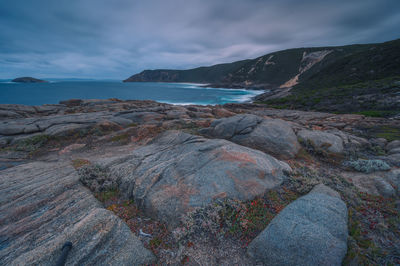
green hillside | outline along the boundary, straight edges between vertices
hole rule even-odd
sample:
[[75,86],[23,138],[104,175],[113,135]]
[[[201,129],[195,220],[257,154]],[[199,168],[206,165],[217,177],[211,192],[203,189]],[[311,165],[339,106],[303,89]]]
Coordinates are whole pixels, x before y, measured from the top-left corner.
[[213,86],[220,87],[262,89],[268,89],[268,92],[257,97],[257,101],[273,107],[336,112],[362,112],[367,111],[371,114],[385,116],[399,113],[400,94],[399,89],[400,65],[400,39],[388,42],[375,44],[365,44],[331,47],[296,48],[275,52],[253,59],[186,70],[146,70],[125,80],[125,82],[184,82],[209,83]]
[[[282,85],[299,74],[299,83],[307,86],[311,85],[319,87],[323,86],[354,83],[369,80],[378,79],[399,74],[400,69],[398,59],[400,48],[400,40],[397,40],[379,44],[353,45],[334,47],[322,47],[290,49],[267,54],[258,58],[217,65],[186,70],[172,70],[164,69],[143,71],[128,78],[124,82],[187,82],[208,83],[236,87],[250,87],[275,88]],[[307,70],[300,73],[302,68]],[[308,63],[312,67],[307,68]]]
[[400,40],[396,40],[379,45],[369,45],[368,49],[362,49],[346,56],[334,59],[331,63],[329,57],[316,68],[305,73],[301,76],[299,84],[293,87],[289,96],[275,98],[265,95],[258,98],[259,102],[265,103],[272,107],[278,108],[312,110],[342,113],[359,113],[371,116],[392,116],[400,114]]

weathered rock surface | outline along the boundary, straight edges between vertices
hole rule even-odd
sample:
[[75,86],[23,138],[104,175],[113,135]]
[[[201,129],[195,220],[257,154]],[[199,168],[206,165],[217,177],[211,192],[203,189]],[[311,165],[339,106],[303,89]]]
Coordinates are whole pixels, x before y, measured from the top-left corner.
[[300,147],[296,136],[288,122],[278,119],[264,119],[258,116],[249,114],[247,115],[238,115],[213,121],[210,127],[202,130],[201,133],[217,138],[222,138],[227,139],[239,144],[257,149],[281,158],[293,158],[297,153]]
[[341,265],[343,259],[347,251],[347,208],[337,192],[323,185],[318,185],[308,194],[298,199],[290,204],[279,213],[271,222],[264,231],[251,242],[248,249],[248,254],[265,265]]
[[400,196],[400,169],[394,169],[388,172],[387,172],[385,176],[387,181],[391,184],[391,186],[395,188],[398,195],[399,194]]
[[[368,133],[373,133],[371,129],[379,131],[380,128],[391,128],[396,130],[400,130],[399,121],[400,117],[391,119],[371,117],[367,117],[362,115],[352,114],[337,114],[317,112],[307,111],[291,110],[266,108],[265,105],[257,104],[242,104],[233,103],[229,104],[225,104],[223,108],[238,113],[242,113],[253,114],[261,116],[265,116],[282,119],[294,122],[302,126],[311,127],[318,127],[324,130],[337,129],[346,131],[352,134],[358,134],[363,131]],[[377,136],[379,135],[373,134],[371,134]]]
[[343,140],[338,136],[334,135],[334,134],[321,131],[315,131],[307,130],[303,129],[305,130],[300,130],[297,134],[298,138],[304,143],[308,144],[308,143],[315,148],[320,150],[324,150],[333,153],[342,153],[344,150],[343,144]]
[[387,140],[383,138],[373,138],[369,140],[370,143],[375,146],[379,146],[380,148],[384,149],[387,143]]
[[400,154],[400,147],[396,148],[394,148],[388,151],[388,153],[389,155],[394,154]]
[[344,150],[351,151],[368,149],[371,145],[372,143],[366,139],[361,137],[355,136],[346,132],[335,129],[336,130],[330,130],[325,133],[330,133],[339,137],[342,139],[343,143]]
[[8,144],[14,144],[19,140],[32,137],[36,134],[41,134],[49,136],[62,136],[71,135],[81,132],[87,132],[91,128],[106,125],[104,128],[115,130],[138,125],[148,124],[167,127],[175,125],[180,126],[190,123],[201,125],[209,125],[209,120],[216,118],[228,116],[233,113],[223,109],[219,111],[220,108],[212,107],[208,108],[191,106],[190,108],[159,103],[151,101],[122,101],[117,99],[101,100],[87,100],[71,99],[73,100],[63,101],[57,105],[28,106],[22,105],[0,104],[0,145],[4,147]]
[[154,112],[125,112],[118,114],[119,117],[131,120],[131,124],[132,122],[137,123],[141,123],[149,121],[155,122],[161,120],[163,116],[161,114]]
[[[393,140],[400,131],[398,119],[373,118],[360,115],[352,115],[270,109],[258,104],[227,104],[223,106],[176,106],[149,101],[122,101],[117,99],[85,100],[75,99],[52,105],[33,106],[15,105],[0,105],[0,190],[0,264],[52,264],[66,240],[73,240],[71,264],[134,264],[129,257],[134,252],[145,254],[127,230],[125,225],[111,213],[101,207],[89,191],[78,182],[78,178],[69,164],[73,162],[76,168],[94,161],[106,167],[88,171],[93,175],[84,180],[93,191],[117,186],[128,197],[133,198],[145,211],[127,221],[134,234],[139,234],[139,228],[157,238],[157,232],[145,227],[149,215],[157,228],[160,221],[165,221],[172,227],[178,223],[181,214],[219,198],[251,199],[267,190],[276,188],[282,181],[287,166],[255,148],[285,159],[292,156],[286,149],[294,148],[284,141],[288,132],[300,133],[303,129],[331,134],[342,142],[345,160],[370,159],[381,159],[390,164],[392,170],[367,174],[347,171],[318,157],[319,153],[308,156],[304,153],[288,162],[310,181],[301,185],[290,180],[278,189],[278,193],[287,188],[301,194],[309,189],[309,185],[322,181],[335,187],[347,201],[353,198],[366,202],[359,196],[358,191],[387,197],[390,202],[397,203],[399,192],[399,175],[400,157],[398,141],[389,142],[379,137],[388,135]],[[214,264],[253,265],[253,260],[248,257],[237,240],[225,236],[223,243],[208,249],[206,240],[200,256],[197,235],[194,247],[188,247],[182,252],[174,248],[166,250],[162,247],[156,250],[159,265],[171,260],[179,263],[185,254],[193,261],[207,261]],[[307,215],[314,218],[321,208],[316,206],[315,211],[304,212],[305,219],[296,212],[292,222],[301,221],[293,237],[310,232],[313,239],[331,241],[330,230],[315,229],[323,219],[314,225]],[[396,234],[390,227],[384,230],[370,230],[368,236],[377,248],[388,251],[389,262],[395,262],[395,250],[399,241],[387,239],[387,233]],[[203,127],[212,132],[220,127],[227,140],[208,140],[197,136],[168,132],[149,143],[156,135],[169,129],[177,129],[197,135]],[[369,219],[385,225],[390,217],[384,218],[378,213],[369,213],[369,217],[358,216],[361,230],[369,230]],[[265,121],[278,123],[279,136],[271,139],[275,131],[261,130]],[[299,258],[305,254],[298,253],[304,243],[303,238],[287,249],[291,252],[294,245]],[[387,258],[371,256],[370,264],[385,264]],[[357,243],[358,247],[350,246],[350,252],[355,248],[368,256],[372,253]],[[320,188],[320,194],[335,197],[336,193],[331,190]],[[388,203],[389,213],[396,213],[397,208]],[[269,142],[268,148],[278,150],[278,155],[262,147]],[[236,121],[233,126],[221,127],[226,121]],[[141,242],[148,243],[151,238],[138,236]],[[327,149],[333,145],[323,141],[321,147]],[[386,250],[392,241],[395,248]],[[355,185],[350,187],[341,177]],[[140,226],[133,228],[131,224],[139,222]],[[285,130],[281,124],[287,125],[291,130]],[[330,216],[341,215],[339,210]],[[310,167],[311,171],[303,170],[304,166]],[[119,198],[120,203],[125,204],[124,198]],[[29,161],[41,161],[29,165]],[[222,249],[220,253],[209,251]],[[236,117],[247,117],[241,121]],[[115,204],[113,198],[108,204]],[[228,141],[236,141],[240,146]]]
[[397,193],[391,184],[390,185],[389,179],[384,178],[387,176],[390,176],[390,172],[386,173],[378,172],[370,174],[363,173],[349,172],[343,172],[342,174],[344,178],[345,178],[350,182],[356,186],[358,190],[369,194],[378,196],[389,197],[393,196]]
[[154,257],[150,251],[144,248],[141,242],[133,235],[128,226],[112,213],[101,207],[90,191],[80,184],[79,179],[74,169],[66,163],[50,163],[37,162],[17,166],[0,172],[0,265],[54,265],[61,253],[61,248],[66,241],[71,241],[73,245],[67,260],[67,265],[140,265],[154,262]]
[[50,135],[52,131],[52,127],[56,127],[55,133],[60,133],[62,130],[62,126],[66,127],[65,131],[70,129],[70,124],[78,125],[79,123],[80,125],[87,124],[85,125],[95,124],[101,120],[105,120],[112,117],[104,113],[98,112],[100,113],[85,113],[81,114],[61,115],[50,116],[43,118],[38,119],[34,118],[29,118],[21,119],[13,121],[6,121],[0,122],[0,134],[5,136],[23,134],[29,134],[38,132],[42,132],[47,130]]
[[102,164],[110,169],[110,177],[116,179],[119,189],[126,197],[134,199],[136,203],[140,204],[149,215],[166,222],[172,227],[178,225],[180,216],[197,207],[205,206],[217,198],[232,198],[242,200],[247,200],[262,194],[267,190],[279,186],[285,177],[284,172],[292,170],[288,165],[260,151],[255,150],[224,140],[211,140],[177,131],[167,131],[154,140],[151,144],[137,149],[129,156],[106,161]]
[[389,151],[394,150],[392,149],[400,148],[400,140],[395,140],[393,141],[392,141],[386,145],[386,150]]
[[377,157],[380,159],[394,166],[400,167],[400,153],[391,153],[385,156],[383,156]]

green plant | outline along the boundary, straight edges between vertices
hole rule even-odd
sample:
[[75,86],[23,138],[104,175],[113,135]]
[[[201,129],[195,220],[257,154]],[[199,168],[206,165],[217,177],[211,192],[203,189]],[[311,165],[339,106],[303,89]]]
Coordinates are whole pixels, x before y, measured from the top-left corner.
[[126,126],[127,127],[135,127],[139,125],[136,123],[131,123]]
[[385,148],[384,150],[382,147],[378,146],[374,146],[372,147],[371,148],[372,152],[373,152],[377,155],[381,156],[386,154]]
[[120,134],[122,135],[117,135],[112,137],[111,140],[113,142],[128,142],[129,140],[129,135],[127,134]]
[[400,110],[389,110],[391,111],[383,110],[367,110],[365,111],[355,112],[355,114],[359,114],[371,117],[386,117],[398,114],[400,113]]
[[86,186],[91,190],[96,193],[106,191],[111,191],[117,187],[116,181],[110,176],[109,169],[100,165],[94,164],[95,165],[89,164],[91,165],[85,165],[78,169],[77,169],[80,180],[82,184]]
[[149,246],[153,249],[157,248],[162,244],[162,240],[160,238],[156,237],[152,238],[149,242]]
[[383,126],[379,128],[374,135],[378,138],[384,138],[389,141],[398,140],[400,139],[400,128],[397,127]]
[[175,231],[175,236],[179,241],[184,240],[195,239],[199,236],[207,236],[213,239],[219,239],[228,236],[241,240],[246,245],[264,229],[273,218],[277,214],[288,204],[298,197],[298,193],[288,189],[284,185],[277,191],[270,191],[263,196],[249,201],[242,201],[230,199],[220,199],[202,208],[197,208],[193,211],[186,214],[182,220],[182,226]]
[[381,160],[367,160],[359,159],[355,161],[347,161],[343,163],[344,166],[352,168],[357,171],[362,172],[369,173],[377,171],[385,171],[390,170],[391,167],[385,162]]
[[[114,189],[109,190],[96,193],[95,196],[98,200],[104,203],[119,196],[119,190],[114,188]],[[131,203],[129,202],[124,202],[124,205],[127,206]]]
[[17,143],[15,149],[18,150],[24,151],[33,152],[42,147],[50,140],[50,136],[42,134],[41,134],[25,139],[22,140]]
[[[399,239],[400,235],[398,228],[400,217],[396,204],[397,199],[393,198],[385,198],[381,196],[372,195],[362,192],[358,192],[352,196],[351,201],[347,202],[349,210],[348,214],[349,220],[349,232],[348,251],[346,257],[343,262],[344,265],[390,265],[394,262],[399,262],[395,255],[393,257],[393,251],[398,250],[399,243],[394,240]],[[382,234],[389,237],[381,238]]]

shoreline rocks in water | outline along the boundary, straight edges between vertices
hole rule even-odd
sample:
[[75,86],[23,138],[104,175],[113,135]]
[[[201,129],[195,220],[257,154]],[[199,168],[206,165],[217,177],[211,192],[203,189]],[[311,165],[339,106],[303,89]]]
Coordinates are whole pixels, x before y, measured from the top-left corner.
[[39,79],[38,79],[31,77],[18,77],[20,78],[16,78],[12,80],[12,82],[21,83],[46,83],[47,81]]

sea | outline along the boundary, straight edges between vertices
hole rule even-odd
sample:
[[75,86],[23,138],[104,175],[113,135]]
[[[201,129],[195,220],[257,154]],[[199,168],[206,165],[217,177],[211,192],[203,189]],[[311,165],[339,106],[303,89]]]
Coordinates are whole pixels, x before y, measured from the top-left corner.
[[14,83],[9,80],[0,80],[0,104],[18,104],[31,105],[56,104],[63,100],[74,99],[102,99],[117,98],[123,100],[152,100],[160,102],[181,105],[216,105],[228,103],[239,103],[251,101],[254,96],[263,93],[263,91],[255,90],[204,87],[204,84],[181,83],[136,82],[128,83],[110,80],[104,81],[65,81],[61,80],[44,83]]

